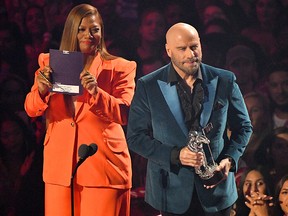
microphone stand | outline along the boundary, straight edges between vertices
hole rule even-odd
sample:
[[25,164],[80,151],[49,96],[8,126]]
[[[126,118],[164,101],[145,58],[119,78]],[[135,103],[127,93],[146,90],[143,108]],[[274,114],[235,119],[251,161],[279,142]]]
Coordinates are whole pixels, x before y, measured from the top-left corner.
[[76,173],[78,168],[84,161],[81,157],[80,159],[76,165],[76,166],[73,172],[70,180],[71,194],[71,216],[74,216],[74,177]]

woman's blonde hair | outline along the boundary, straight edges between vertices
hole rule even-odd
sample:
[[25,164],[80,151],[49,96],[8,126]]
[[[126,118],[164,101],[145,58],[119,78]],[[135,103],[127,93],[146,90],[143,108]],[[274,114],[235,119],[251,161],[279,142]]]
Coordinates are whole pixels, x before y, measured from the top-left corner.
[[65,23],[61,41],[60,46],[60,50],[75,51],[79,51],[79,46],[77,38],[78,30],[83,18],[89,16],[94,15],[99,19],[101,28],[101,35],[100,42],[98,46],[98,51],[103,59],[108,60],[117,58],[109,53],[108,52],[105,44],[104,37],[104,26],[102,18],[98,10],[94,7],[88,4],[82,4],[75,6],[69,13]]

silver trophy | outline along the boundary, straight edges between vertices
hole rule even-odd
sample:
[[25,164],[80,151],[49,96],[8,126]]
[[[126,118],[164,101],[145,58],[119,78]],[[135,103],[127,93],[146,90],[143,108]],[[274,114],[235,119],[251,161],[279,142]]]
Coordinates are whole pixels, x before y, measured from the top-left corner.
[[[196,131],[190,131],[188,136],[189,140],[187,145],[188,145],[189,150],[193,152],[202,152],[204,156],[203,166],[199,167],[195,167],[195,173],[199,175],[199,176],[203,181],[205,185],[212,185],[216,184],[221,181],[223,177],[223,173],[215,170],[218,165],[214,160],[210,147],[210,141],[205,135],[204,131],[200,132]],[[203,145],[207,145],[208,153],[211,155],[206,155],[204,150]],[[207,158],[210,158],[209,163],[207,159]]]

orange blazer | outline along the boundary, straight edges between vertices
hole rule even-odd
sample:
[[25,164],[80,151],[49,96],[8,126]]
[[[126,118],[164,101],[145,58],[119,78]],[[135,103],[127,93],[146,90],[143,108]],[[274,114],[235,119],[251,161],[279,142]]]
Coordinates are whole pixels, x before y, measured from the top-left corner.
[[[27,94],[25,102],[25,110],[30,117],[40,116],[45,114],[47,124],[47,128],[44,143],[44,152],[43,179],[45,183],[56,184],[66,186],[70,185],[72,173],[78,160],[78,149],[81,144],[87,144],[96,143],[98,147],[98,151],[93,155],[87,158],[79,168],[73,180],[82,186],[107,187],[118,188],[120,189],[131,188],[131,180],[132,176],[131,161],[123,129],[121,125],[127,124],[127,120],[128,110],[134,93],[135,85],[136,62],[119,58],[112,60],[103,60],[97,55],[88,71],[96,77],[98,84],[98,92],[96,98],[92,97],[86,90],[74,103],[75,107],[75,112],[74,117],[69,113],[65,107],[65,95],[58,93],[50,93],[43,101],[40,96],[38,90],[37,82],[32,86],[31,91]],[[38,60],[40,68],[35,73],[36,76],[44,66],[49,64],[49,54],[41,53]]]

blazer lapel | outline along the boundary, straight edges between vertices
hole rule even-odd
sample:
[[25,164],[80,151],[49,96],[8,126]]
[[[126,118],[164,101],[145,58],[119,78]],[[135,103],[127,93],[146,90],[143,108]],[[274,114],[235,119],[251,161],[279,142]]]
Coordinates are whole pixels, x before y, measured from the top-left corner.
[[170,83],[165,82],[160,80],[158,80],[158,83],[160,88],[169,108],[171,111],[179,126],[185,135],[186,137],[188,133],[188,130],[185,124],[184,119],[183,112],[182,112],[180,103],[179,98],[177,92],[176,85],[172,85],[171,87]]
[[[75,104],[75,119],[78,119],[85,116],[85,115],[89,110],[89,109],[88,105],[84,111],[84,105],[87,101],[89,97],[90,97],[88,92],[85,89],[83,92],[83,95],[79,96],[79,97]],[[100,54],[98,54],[93,61],[88,71],[98,79],[99,73],[104,69],[111,69],[111,65],[110,61],[103,62],[101,58],[100,59]]]
[[201,114],[200,120],[200,124],[203,128],[204,127],[207,125],[211,115],[213,107],[213,104],[215,99],[217,83],[218,83],[218,77],[216,77],[209,82],[203,85],[207,87],[204,89],[205,93],[203,106],[203,110]]

